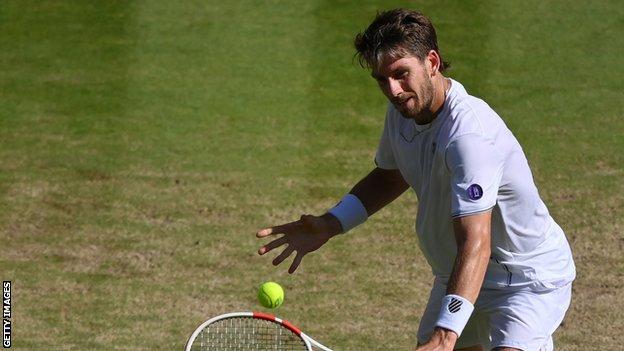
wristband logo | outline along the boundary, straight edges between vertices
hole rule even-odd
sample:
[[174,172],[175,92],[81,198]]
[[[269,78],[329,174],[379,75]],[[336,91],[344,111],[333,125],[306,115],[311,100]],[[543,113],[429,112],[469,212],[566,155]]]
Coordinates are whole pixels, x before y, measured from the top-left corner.
[[458,312],[460,310],[463,303],[463,302],[453,297],[447,307],[449,311],[449,312],[454,313]]
[[473,200],[477,200],[481,198],[483,195],[483,191],[480,185],[478,184],[473,184],[469,186],[467,190],[469,198]]

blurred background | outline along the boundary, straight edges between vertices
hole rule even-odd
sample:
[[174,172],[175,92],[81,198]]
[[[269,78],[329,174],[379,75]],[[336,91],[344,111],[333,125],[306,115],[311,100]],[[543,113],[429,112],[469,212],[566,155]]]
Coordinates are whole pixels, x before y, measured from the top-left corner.
[[303,213],[322,214],[374,166],[373,159],[383,124],[386,102],[369,73],[354,62],[353,36],[368,25],[377,11],[398,7],[418,8],[436,25],[442,56],[453,65],[448,74],[463,84],[470,93],[486,100],[502,117],[524,147],[542,197],[569,237],[578,269],[571,309],[554,339],[559,350],[621,349],[624,324],[619,308],[624,274],[624,186],[624,100],[623,79],[624,9],[620,1],[193,1],[47,1],[3,0],[0,5],[0,278],[13,281],[13,348],[24,350],[161,350],[182,349],[193,329],[207,318],[231,311],[263,310],[256,300],[256,288],[269,279],[283,284],[287,301],[274,313],[293,322],[311,336],[335,350],[410,350],[415,344],[415,335],[432,279],[413,232],[417,198],[410,191],[360,227],[307,257],[295,275],[287,275],[288,262],[273,268],[270,257],[258,257],[256,251],[265,241],[254,238],[257,229],[297,219]]

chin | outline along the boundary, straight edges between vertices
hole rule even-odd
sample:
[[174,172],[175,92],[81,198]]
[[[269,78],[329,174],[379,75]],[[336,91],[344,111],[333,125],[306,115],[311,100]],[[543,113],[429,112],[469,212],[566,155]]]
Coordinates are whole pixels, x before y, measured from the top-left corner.
[[406,119],[418,120],[417,119],[417,117],[410,113],[407,113],[403,111],[398,110],[401,112],[401,116]]
[[419,112],[411,109],[401,109],[397,108],[397,109],[401,114],[404,118],[408,119],[412,119],[418,121],[419,117]]

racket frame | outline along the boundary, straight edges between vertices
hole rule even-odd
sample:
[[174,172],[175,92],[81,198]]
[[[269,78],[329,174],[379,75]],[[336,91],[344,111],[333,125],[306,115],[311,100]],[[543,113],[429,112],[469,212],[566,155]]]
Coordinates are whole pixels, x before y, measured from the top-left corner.
[[309,336],[301,331],[301,330],[288,321],[277,317],[271,314],[258,312],[236,312],[232,313],[227,313],[212,318],[204,322],[198,326],[189,338],[185,347],[185,351],[191,351],[191,346],[197,337],[208,325],[225,319],[234,318],[252,318],[270,321],[279,325],[291,331],[302,339],[308,351],[313,351],[312,345],[313,346],[324,351],[332,351]]

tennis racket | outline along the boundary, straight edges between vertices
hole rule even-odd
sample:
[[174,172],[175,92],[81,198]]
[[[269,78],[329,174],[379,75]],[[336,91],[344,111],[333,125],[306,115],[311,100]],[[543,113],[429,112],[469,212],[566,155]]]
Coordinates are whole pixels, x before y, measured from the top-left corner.
[[220,315],[204,322],[191,334],[184,351],[221,351],[242,350],[305,351],[312,351],[317,350],[332,351],[308,336],[289,322],[269,314],[253,312],[241,312]]

